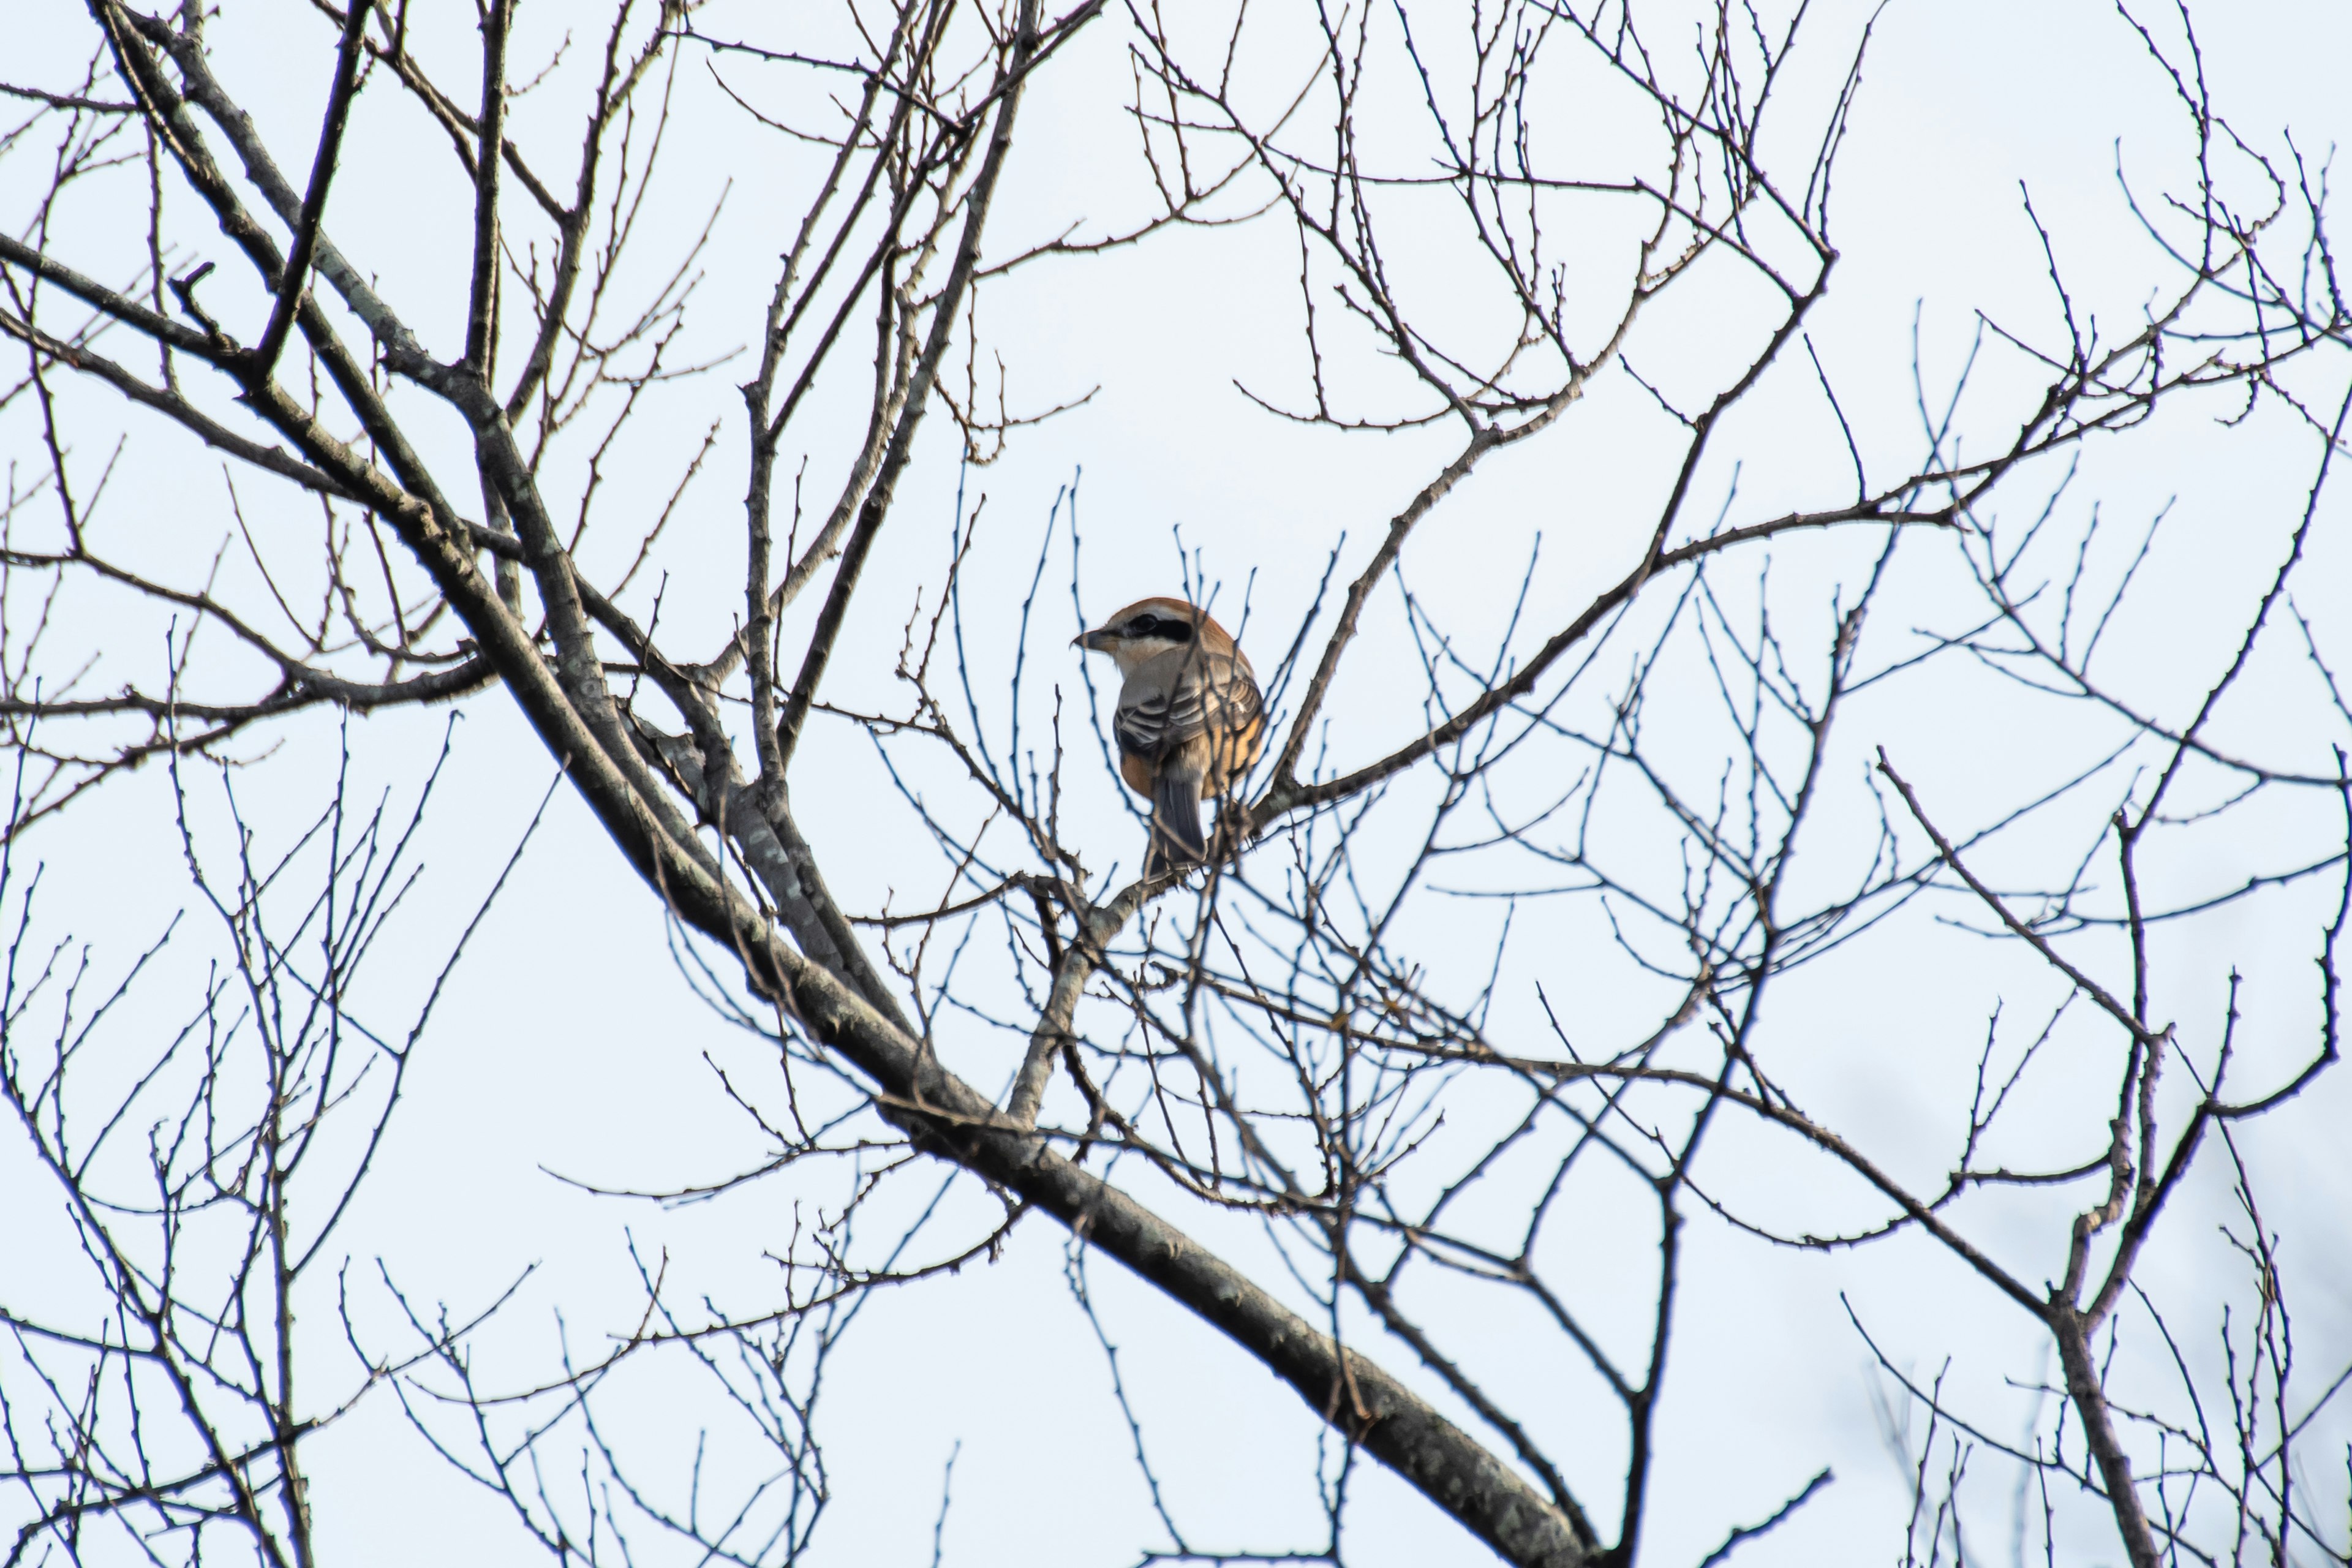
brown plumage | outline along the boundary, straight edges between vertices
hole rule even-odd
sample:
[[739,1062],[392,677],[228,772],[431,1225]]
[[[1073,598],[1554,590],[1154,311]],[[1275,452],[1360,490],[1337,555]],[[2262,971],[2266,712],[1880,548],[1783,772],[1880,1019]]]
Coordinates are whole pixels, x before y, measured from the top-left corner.
[[1154,596],[1131,605],[1074,641],[1081,647],[1111,655],[1124,678],[1114,721],[1122,780],[1151,803],[1152,837],[1144,873],[1157,875],[1208,858],[1198,804],[1203,797],[1223,797],[1256,758],[1264,741],[1264,703],[1253,669],[1229,633],[1203,610],[1181,599]]

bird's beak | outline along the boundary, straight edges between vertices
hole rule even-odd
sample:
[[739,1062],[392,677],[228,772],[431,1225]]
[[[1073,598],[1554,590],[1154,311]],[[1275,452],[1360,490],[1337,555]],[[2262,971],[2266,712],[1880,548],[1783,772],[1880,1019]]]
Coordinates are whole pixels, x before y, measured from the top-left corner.
[[1091,651],[1110,651],[1110,634],[1107,627],[1085,632],[1073,639],[1072,645]]

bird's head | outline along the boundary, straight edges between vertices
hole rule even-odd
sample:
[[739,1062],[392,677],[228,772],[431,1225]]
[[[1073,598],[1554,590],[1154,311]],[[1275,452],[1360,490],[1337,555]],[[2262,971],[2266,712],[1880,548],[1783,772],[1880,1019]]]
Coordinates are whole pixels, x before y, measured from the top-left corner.
[[1232,636],[1205,611],[1183,600],[1162,596],[1141,600],[1118,612],[1098,628],[1083,633],[1074,640],[1074,646],[1111,655],[1124,675],[1157,656],[1197,642],[1206,651],[1230,655],[1237,654]]

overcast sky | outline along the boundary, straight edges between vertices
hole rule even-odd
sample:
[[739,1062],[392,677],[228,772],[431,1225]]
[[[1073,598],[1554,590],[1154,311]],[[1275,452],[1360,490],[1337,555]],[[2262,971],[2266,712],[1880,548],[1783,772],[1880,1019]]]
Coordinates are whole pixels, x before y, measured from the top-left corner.
[[[1065,645],[1092,617],[1181,584],[1180,537],[1262,668],[1270,667],[1340,537],[1359,562],[1409,494],[1452,454],[1454,430],[1339,435],[1265,412],[1240,389],[1294,405],[1301,397],[1295,237],[1276,221],[1175,234],[1100,258],[1043,263],[983,294],[980,321],[1017,412],[1091,395],[982,469],[957,464],[952,426],[928,426],[826,694],[878,710],[902,700],[891,675],[907,614],[929,608],[961,516],[986,501],[964,595],[977,700],[992,724],[1038,552],[1046,552],[1023,700],[1034,726],[1055,689],[1071,743],[1066,820],[1091,868],[1132,868],[1141,847],[1117,784],[1100,767],[1076,655]],[[494,1387],[541,1379],[574,1346],[627,1326],[641,1303],[629,1247],[739,1308],[761,1299],[794,1207],[837,1202],[840,1173],[794,1176],[691,1207],[597,1195],[584,1187],[668,1191],[730,1173],[760,1158],[709,1063],[757,1074],[763,1048],[693,999],[656,903],[571,794],[561,790],[439,1003],[407,1099],[344,1232],[362,1319],[391,1331],[382,1269],[416,1300],[472,1311],[537,1266],[480,1343],[478,1364]],[[2021,182],[2080,303],[2131,321],[2163,275],[2117,174],[2177,189],[2187,142],[2170,86],[2115,14],[2092,6],[1895,1],[1877,23],[1839,176],[1841,270],[1812,337],[1867,464],[1917,460],[1914,323],[1924,382],[1948,387],[1985,314],[2046,331],[2053,318],[2042,246],[2019,200]],[[1762,1564],[1885,1563],[1899,1555],[1908,1501],[1873,1405],[1885,1391],[1840,1295],[1897,1363],[1934,1375],[2011,1436],[2029,1429],[2035,1325],[1918,1237],[1831,1256],[1779,1249],[1699,1218],[1644,1562],[1692,1564],[1829,1466],[1838,1479],[1789,1524],[1734,1560]],[[1066,1235],[1026,1222],[999,1260],[885,1294],[845,1341],[821,1416],[835,1499],[814,1561],[844,1565],[928,1563],[948,1459],[950,1563],[1118,1564],[1164,1544],[1108,1373],[1065,1278]],[[2220,403],[2086,452],[2063,507],[2076,527],[2095,505],[2122,534],[2102,543],[2111,574],[2169,507],[2112,658],[2174,722],[2233,652],[2311,484],[2317,444],[2271,413],[2225,430]],[[1774,1000],[1772,1049],[1800,1101],[1931,1181],[1950,1150],[1988,1018],[2045,1015],[2063,994],[2012,950],[1926,913],[1851,963],[1801,973]],[[1624,571],[1647,539],[1672,428],[1623,376],[1449,497],[1403,566],[1433,619],[1488,660],[1529,559],[1528,625],[1547,626]],[[1097,1258],[1089,1277],[1166,1489],[1166,1502],[1196,1546],[1312,1549],[1318,1421],[1267,1373],[1150,1289]],[[119,971],[187,908],[189,921],[113,1026],[124,1064],[177,1026],[217,950],[156,766],[108,784],[19,852],[47,862],[37,929],[90,942],[98,972]],[[717,359],[753,338],[806,162],[712,88],[700,53],[679,74],[665,174],[642,221],[640,281],[672,265],[722,195],[681,353]],[[1865,758],[1879,745],[1972,830],[2068,772],[2098,740],[2072,708],[1996,693],[1980,669],[1905,685],[1899,700],[1858,704],[1823,808],[1867,855]],[[611,571],[716,421],[721,435],[632,605],[711,627],[740,603],[741,358],[665,395],[614,463],[591,571]],[[421,840],[425,874],[365,999],[402,1024],[554,776],[553,763],[496,689],[458,705],[450,757]],[[444,144],[384,83],[362,99],[331,218],[337,242],[455,357],[467,213]],[[319,1443],[316,1505],[331,1559],[359,1563],[523,1560],[499,1503],[453,1475],[376,1399]],[[1105,16],[1025,104],[990,253],[1146,212],[1133,134],[1122,115],[1129,35]],[[2189,1050],[2210,1056],[2231,968],[2244,974],[2245,1068],[2252,1081],[2309,1048],[2315,932],[2339,885],[2327,874],[2167,935],[2157,1013],[2178,1020]],[[2237,5],[2200,16],[2217,103],[2265,153],[2285,131],[2316,168],[2352,132],[2352,11],[2332,5]],[[2285,1237],[2299,1353],[2324,1379],[2352,1354],[2352,1268],[2336,1251],[2352,1194],[2341,1072],[2250,1134],[2252,1160]],[[845,904],[860,911],[937,898],[952,868],[911,824],[875,742],[841,721],[820,721],[794,803]],[[446,709],[337,722],[322,712],[254,742],[232,783],[266,841],[324,803],[346,733],[359,796],[413,798],[440,746]],[[119,426],[134,433],[105,500],[107,534],[184,581],[235,530],[216,460],[76,389],[94,462]],[[1530,901],[1514,929],[1500,1016],[1537,1022],[1534,985],[1566,1002],[1576,1028],[1621,1044],[1654,1024],[1667,990],[1628,973],[1596,906]],[[1806,373],[1749,406],[1697,491],[1746,520],[1842,497],[1845,447]],[[1557,1339],[1501,1315],[1447,1320],[1466,1357],[1520,1398],[1567,1467],[1612,1496],[1620,1441],[1612,1412]],[[269,136],[303,148],[322,85],[326,25],[294,5],[228,0],[213,47]],[[2332,847],[2325,798],[2191,837],[2150,875],[2151,899],[2205,898]],[[1748,1129],[1727,1129],[1714,1191],[1742,1213],[1828,1231],[1875,1211],[1825,1165]],[[14,1133],[0,1134],[0,1277],[14,1305],[71,1312],[88,1283]],[[2323,695],[2291,635],[2220,721],[2230,744],[2324,772],[2329,745]],[[1743,350],[1742,285],[1696,289],[1628,352],[1670,397]],[[1349,1558],[1367,1565],[1471,1561],[1479,1548],[1384,1473],[1356,1481]],[[2352,667],[2352,511],[2326,495],[2295,597],[2338,668]],[[2227,1186],[2216,1175],[2151,1266],[2210,1348]],[[664,1483],[709,1417],[684,1383],[648,1376],[616,1389],[614,1409]],[[1375,650],[1327,713],[1333,756],[1360,759],[1418,725]],[[1873,619],[1874,663],[1959,617],[1945,545],[1924,541],[1899,595]],[[160,668],[161,626],[96,595],[68,599],[64,641],[79,640],[121,670],[105,686]],[[1775,584],[1803,637],[1878,547],[1795,545],[1774,555]],[[1485,977],[1503,910],[1470,898],[1425,910],[1416,940],[1470,991]],[[1600,1322],[1637,1329],[1647,1278],[1629,1268],[1615,1307],[1608,1270],[1642,1258],[1637,1215],[1588,1217],[1597,1277],[1580,1283]],[[2001,876],[2046,887],[2079,857],[2115,792],[2000,849]],[[1,78],[56,83],[89,27],[66,7],[15,17]],[[1817,106],[1833,92],[1865,6],[1832,5],[1780,91]],[[572,155],[577,58],[518,111],[519,135],[562,168]],[[1602,163],[1639,134],[1574,103],[1554,105],[1562,146]],[[2045,1213],[1983,1211],[2034,1279],[2056,1267]],[[993,1092],[1016,1058],[998,1037],[948,1026],[954,1066]],[[1964,408],[1990,440],[2029,382],[1990,362]],[[803,436],[812,494],[863,411],[817,409]],[[1253,1226],[1183,1214],[1271,1287],[1279,1262]],[[1983,1459],[1987,1561],[2006,1562],[2013,1472]],[[2120,1562],[2095,1510],[2073,1509],[2062,1528],[2062,1561]],[[208,864],[225,867],[223,784],[186,773]],[[1394,411],[1397,383],[1368,355],[1335,361],[1336,384]],[[524,7],[517,56],[543,60],[566,21],[564,5]],[[1453,258],[1400,238],[1399,264],[1440,301]],[[704,13],[712,36],[785,37],[763,6]],[[341,1335],[323,1295],[312,1310],[323,1385],[341,1384]],[[256,527],[299,529],[310,503],[245,492]],[[2111,1092],[2088,1067],[2044,1086],[2054,1121],[2071,1100]],[[0,415],[0,439],[17,464],[38,464],[37,426]],[[950,1194],[937,1236],[967,1235],[990,1206]],[[720,59],[718,69],[753,102],[783,79]],[[431,456],[462,471],[454,420],[424,426]],[[944,772],[897,749],[908,789],[946,791]],[[35,169],[0,163],[8,223]],[[120,234],[87,212],[64,249]],[[1402,638],[1393,601],[1374,617],[1376,640]],[[1410,9],[1432,34],[1456,24],[1436,5]],[[923,1173],[891,1201],[911,1205],[937,1186]],[[1411,1352],[1363,1342],[1401,1374]]]

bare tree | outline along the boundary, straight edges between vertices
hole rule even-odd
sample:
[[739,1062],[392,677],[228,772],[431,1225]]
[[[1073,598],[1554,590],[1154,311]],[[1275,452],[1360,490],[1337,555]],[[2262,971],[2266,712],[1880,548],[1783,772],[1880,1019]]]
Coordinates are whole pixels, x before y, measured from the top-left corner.
[[[1801,1251],[1931,1243],[1957,1280],[2034,1325],[2055,1358],[2023,1441],[1990,1435],[1857,1314],[1854,1326],[1927,1415],[1907,1552],[1962,1560],[1969,1465],[2004,1463],[2044,1499],[2038,1542],[2059,1552],[2058,1510],[2100,1510],[2135,1568],[2182,1561],[2344,1561],[2342,1487],[2313,1483],[2298,1457],[2343,1379],[2299,1374],[2278,1241],[2242,1152],[2337,1056],[2337,948],[2346,922],[2348,710],[2328,662],[2341,611],[2295,599],[2352,409],[2324,176],[2288,141],[2238,134],[2215,103],[2187,14],[2116,22],[2117,58],[2169,96],[2189,153],[2154,177],[2119,166],[2142,224],[2131,277],[2078,278],[2063,224],[2026,199],[2050,293],[2036,320],[1979,319],[1958,374],[1908,355],[1836,374],[1809,333],[1840,266],[1839,157],[1867,98],[1872,24],[1723,7],[1514,4],[1270,15],[1088,3],[850,6],[788,24],[627,0],[578,53],[523,57],[512,0],[483,0],[472,35],[443,17],[319,0],[299,25],[324,84],[314,140],[275,142],[227,24],[194,5],[154,15],[91,0],[79,74],[9,84],[8,426],[0,694],[25,781],[9,843],[122,772],[167,758],[253,763],[257,742],[320,708],[511,701],[672,924],[677,956],[721,1017],[772,1044],[772,1076],[727,1079],[771,1152],[754,1167],[674,1197],[775,1196],[835,1180],[843,1195],[795,1234],[773,1299],[685,1301],[646,1256],[642,1313],[541,1385],[487,1379],[469,1345],[478,1319],[416,1302],[396,1279],[397,1342],[383,1342],[338,1288],[359,1373],[297,1398],[290,1329],[303,1271],[332,1258],[282,1207],[304,1147],[331,1116],[382,1128],[407,1047],[372,1036],[363,1067],[338,1055],[345,975],[400,884],[341,798],[303,844],[324,869],[325,970],[265,932],[272,876],[203,884],[231,931],[264,1095],[240,1089],[221,986],[107,1121],[194,1070],[192,1108],[241,1095],[238,1131],[152,1149],[154,1194],[121,1209],[67,1131],[75,1008],[26,1056],[37,1011],[10,994],[5,1081],[26,1137],[58,1182],[113,1303],[99,1329],[16,1315],[22,1357],[1,1381],[21,1521],[11,1562],[79,1556],[101,1519],[190,1562],[224,1531],[270,1562],[311,1562],[300,1439],[379,1386],[561,1561],[632,1560],[649,1531],[732,1563],[797,1561],[831,1488],[814,1424],[826,1359],[877,1289],[954,1270],[1039,1212],[1069,1235],[1068,1279],[1109,1357],[1164,1539],[1147,1559],[1339,1561],[1360,1458],[1396,1473],[1504,1560],[1631,1564],[1642,1556],[1696,1221]],[[981,467],[1055,409],[1012,403],[979,305],[1015,274],[1090,259],[1182,226],[1279,226],[1296,238],[1297,380],[1246,388],[1272,418],[1449,443],[1366,548],[1334,531],[1318,586],[1228,583],[1188,559],[1185,595],[1236,624],[1278,723],[1247,789],[1220,804],[1220,855],[1181,879],[1104,876],[1069,826],[1066,766],[1111,762],[1103,694],[1064,703],[1059,584],[1087,626],[1078,492],[1056,498],[1034,548],[961,501],[956,531],[912,607],[872,584],[917,549],[893,510],[917,458]],[[1318,1542],[1202,1540],[1163,1496],[1087,1280],[1104,1254],[1222,1332],[1296,1391],[1327,1428]],[[2231,657],[2184,679],[2112,651],[2183,609],[2142,576],[2162,515],[2129,540],[2079,491],[2081,465],[2214,418],[2305,465],[2300,515],[2252,601],[2195,605],[2233,629]],[[1662,464],[1641,512],[1610,521],[1609,583],[1565,608],[1542,589],[1533,527],[1485,563],[1476,626],[1415,584],[1416,546],[1472,473],[1574,426],[1581,405],[1640,410]],[[725,358],[696,360],[699,232],[654,218],[690,97],[772,140],[797,184],[764,300],[719,301],[750,344],[738,411],[663,463],[652,505],[617,482],[648,459],[647,414]],[[1947,1148],[1815,1110],[1805,1042],[1851,977],[1941,962],[1913,937],[1952,928],[2022,979],[2024,1024],[1875,1025],[1925,1061],[1961,1061],[1975,1088],[1949,1109]],[[1023,105],[1120,28],[1147,208],[1128,225],[999,238],[991,216],[1032,152]],[[2238,988],[2218,998],[2172,932],[2278,901],[2308,930],[2317,1003],[2290,1046],[2242,1041]],[[116,426],[182,461],[190,435],[226,462],[220,553],[102,525]],[[337,181],[356,139],[432,136],[470,194],[470,223],[414,223],[380,257],[332,238],[365,195]],[[2236,1194],[2242,1306],[2218,1319],[2224,1367],[2142,1286],[2194,1183]],[[1904,704],[1969,700],[2067,729],[2049,757],[2026,742],[1990,795],[1881,747]],[[682,1489],[599,1414],[616,1378],[709,1399],[761,1459]],[[875,749],[899,795],[837,832],[810,831],[792,784]],[[1787,405],[1820,416],[1794,506],[1759,508],[1735,461]],[[713,458],[740,463],[740,561],[665,532]],[[931,847],[940,891],[916,908],[855,910],[880,838]],[[201,1213],[248,1237],[208,1295],[158,1263]],[[854,621],[905,628],[884,697],[835,668]],[[2262,847],[2242,887],[2196,891],[2179,869],[2245,824]],[[1277,1262],[1255,1272],[1200,1238],[1263,1230]],[[1569,1366],[1580,1404],[1525,1388],[1510,1363]],[[148,627],[161,663],[84,631],[99,616]],[[1863,395],[1910,386],[1916,426],[1897,440]],[[532,93],[563,95],[569,141],[521,129]],[[1793,1210],[1759,1171],[1832,1173]],[[2269,729],[2232,724],[2251,689],[2299,716]],[[1826,1470],[1709,1561],[1775,1527],[1829,1483]],[[463,279],[460,319],[434,325],[434,277]],[[1507,1319],[1547,1346],[1498,1352],[1489,1324]],[[274,999],[303,987],[308,1029],[287,1033]],[[986,1195],[984,1222],[940,1207],[959,1185]],[[936,401],[957,449],[918,444]],[[2120,1337],[2168,1347],[2153,1375]]]
[[79,1557],[179,1538],[192,1560],[224,1534],[271,1563],[316,1562],[303,1446],[404,1366],[366,1366],[320,1396],[315,1359],[298,1355],[295,1320],[322,1274],[341,1278],[349,1266],[331,1247],[398,1104],[409,1064],[447,975],[480,915],[459,934],[405,1031],[374,1029],[351,1005],[362,970],[398,921],[417,876],[414,849],[432,778],[404,823],[383,801],[362,815],[339,787],[318,817],[284,843],[261,843],[222,778],[231,834],[226,874],[205,867],[173,758],[179,826],[194,880],[220,930],[227,963],[215,962],[184,1026],[152,1052],[120,1007],[176,932],[167,929],[115,979],[65,942],[31,947],[40,876],[21,877],[12,836],[0,882],[22,895],[5,994],[10,1047],[0,1058],[0,1089],[40,1170],[61,1198],[75,1248],[105,1304],[93,1323],[41,1321],[0,1307],[29,1378],[0,1397],[14,1479],[35,1500],[10,1556],[24,1562],[53,1545]]

